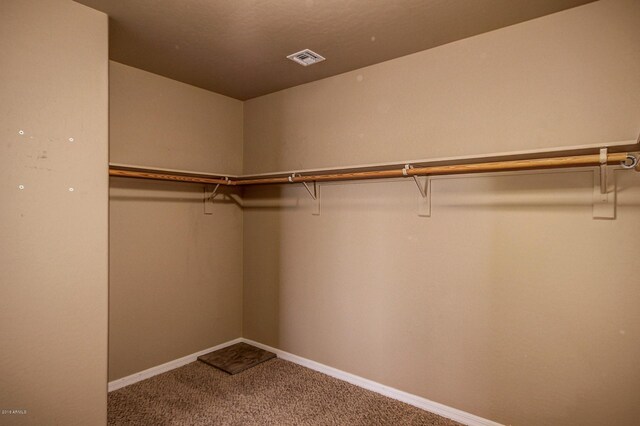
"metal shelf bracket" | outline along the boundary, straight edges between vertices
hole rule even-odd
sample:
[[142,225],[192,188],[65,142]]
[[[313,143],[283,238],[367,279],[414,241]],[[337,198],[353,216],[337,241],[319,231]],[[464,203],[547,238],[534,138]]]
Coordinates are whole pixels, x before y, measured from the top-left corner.
[[[615,175],[616,166],[607,166],[607,160],[608,152],[607,148],[600,149],[600,166],[594,170],[593,209],[593,219],[616,219],[617,190]],[[625,170],[637,168],[640,160],[634,155],[628,153],[626,157],[619,165],[621,169]]]
[[[213,190],[210,190],[210,186],[206,185],[204,187],[204,214],[209,215],[213,215],[213,205],[215,198],[218,193],[219,188],[221,184],[219,183],[214,186]],[[228,177],[224,177],[225,181],[229,182],[230,179]]]
[[593,205],[593,219],[615,219],[616,215],[616,188],[615,175],[612,170],[610,171],[607,165],[607,158],[608,152],[607,148],[600,149],[600,166],[594,170]]
[[[418,216],[423,217],[431,217],[431,177],[429,176],[419,177],[414,175],[412,176],[417,187],[419,192],[419,195],[417,199],[418,205]],[[407,163],[403,169],[403,175],[408,176],[407,171],[413,168],[413,166]],[[423,183],[420,183],[422,179]]]
[[[306,182],[301,182],[311,197],[314,201],[312,215],[320,215],[320,187],[317,181],[313,181],[313,191],[310,187]],[[288,178],[289,182],[294,183],[294,178],[298,176],[298,178],[302,176],[299,174],[294,173]]]

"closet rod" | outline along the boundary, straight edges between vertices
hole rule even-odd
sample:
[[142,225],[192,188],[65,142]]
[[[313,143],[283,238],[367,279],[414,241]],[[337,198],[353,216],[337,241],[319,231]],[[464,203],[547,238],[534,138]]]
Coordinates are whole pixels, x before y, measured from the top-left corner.
[[[241,185],[272,184],[276,183],[326,181],[353,180],[388,178],[411,176],[441,175],[509,171],[590,166],[600,166],[600,155],[585,155],[579,156],[563,157],[479,163],[420,167],[373,171],[338,173],[268,178],[246,179],[235,180],[234,184]],[[607,155],[607,164],[616,164],[627,160],[627,153],[616,153]]]
[[[395,178],[400,177],[441,175],[511,171],[577,167],[598,166],[603,165],[600,154],[588,155],[503,161],[494,162],[417,167],[413,168],[409,167],[398,169],[367,171],[300,175],[296,174],[288,176],[257,178],[210,178],[193,175],[183,175],[119,169],[110,168],[109,172],[110,176],[210,184],[218,184],[234,186],[311,182]],[[637,163],[636,158],[628,153],[611,153],[606,155],[606,165],[621,164],[631,161],[633,168]]]
[[146,179],[153,180],[174,181],[192,183],[233,185],[234,183],[227,178],[210,178],[193,175],[189,176],[189,175],[151,172],[145,171],[126,170],[115,168],[109,168],[109,175],[111,176],[133,178]]

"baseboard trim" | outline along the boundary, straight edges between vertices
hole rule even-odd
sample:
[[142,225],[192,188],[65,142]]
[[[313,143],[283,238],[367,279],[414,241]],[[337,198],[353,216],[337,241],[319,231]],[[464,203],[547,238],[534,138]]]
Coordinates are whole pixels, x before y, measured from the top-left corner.
[[241,342],[247,343],[274,353],[280,358],[328,375],[360,387],[408,404],[453,420],[468,426],[504,426],[496,422],[423,398],[373,381],[290,353],[246,338],[238,338],[215,346],[125,377],[108,383],[108,392],[113,391],[196,361],[199,356]]
[[472,414],[467,412],[444,405],[373,381],[364,378],[284,351],[242,337],[241,341],[274,353],[280,358],[303,366],[357,386],[439,415],[453,420],[468,426],[504,426],[498,423]]
[[108,384],[108,392],[110,392],[138,382],[157,375],[180,367],[190,363],[196,361],[198,357],[205,354],[243,341],[242,337],[215,346],[183,357],[142,371],[110,382]]

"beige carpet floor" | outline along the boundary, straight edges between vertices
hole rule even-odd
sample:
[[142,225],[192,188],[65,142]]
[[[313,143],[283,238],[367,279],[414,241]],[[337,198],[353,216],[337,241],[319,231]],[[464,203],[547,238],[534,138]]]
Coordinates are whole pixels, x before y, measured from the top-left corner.
[[229,375],[199,361],[112,392],[108,395],[108,425],[351,425],[421,425],[454,426],[458,423],[366,390],[290,362],[279,359],[273,359],[236,375]]

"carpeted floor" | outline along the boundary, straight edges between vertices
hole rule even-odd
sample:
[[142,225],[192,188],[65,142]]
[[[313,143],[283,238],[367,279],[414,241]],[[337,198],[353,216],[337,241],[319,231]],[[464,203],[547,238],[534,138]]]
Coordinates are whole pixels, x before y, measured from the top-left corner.
[[458,423],[366,390],[290,362],[279,359],[273,359],[236,375],[229,375],[199,361],[109,393],[108,399],[108,425],[350,425],[423,425],[454,426]]

